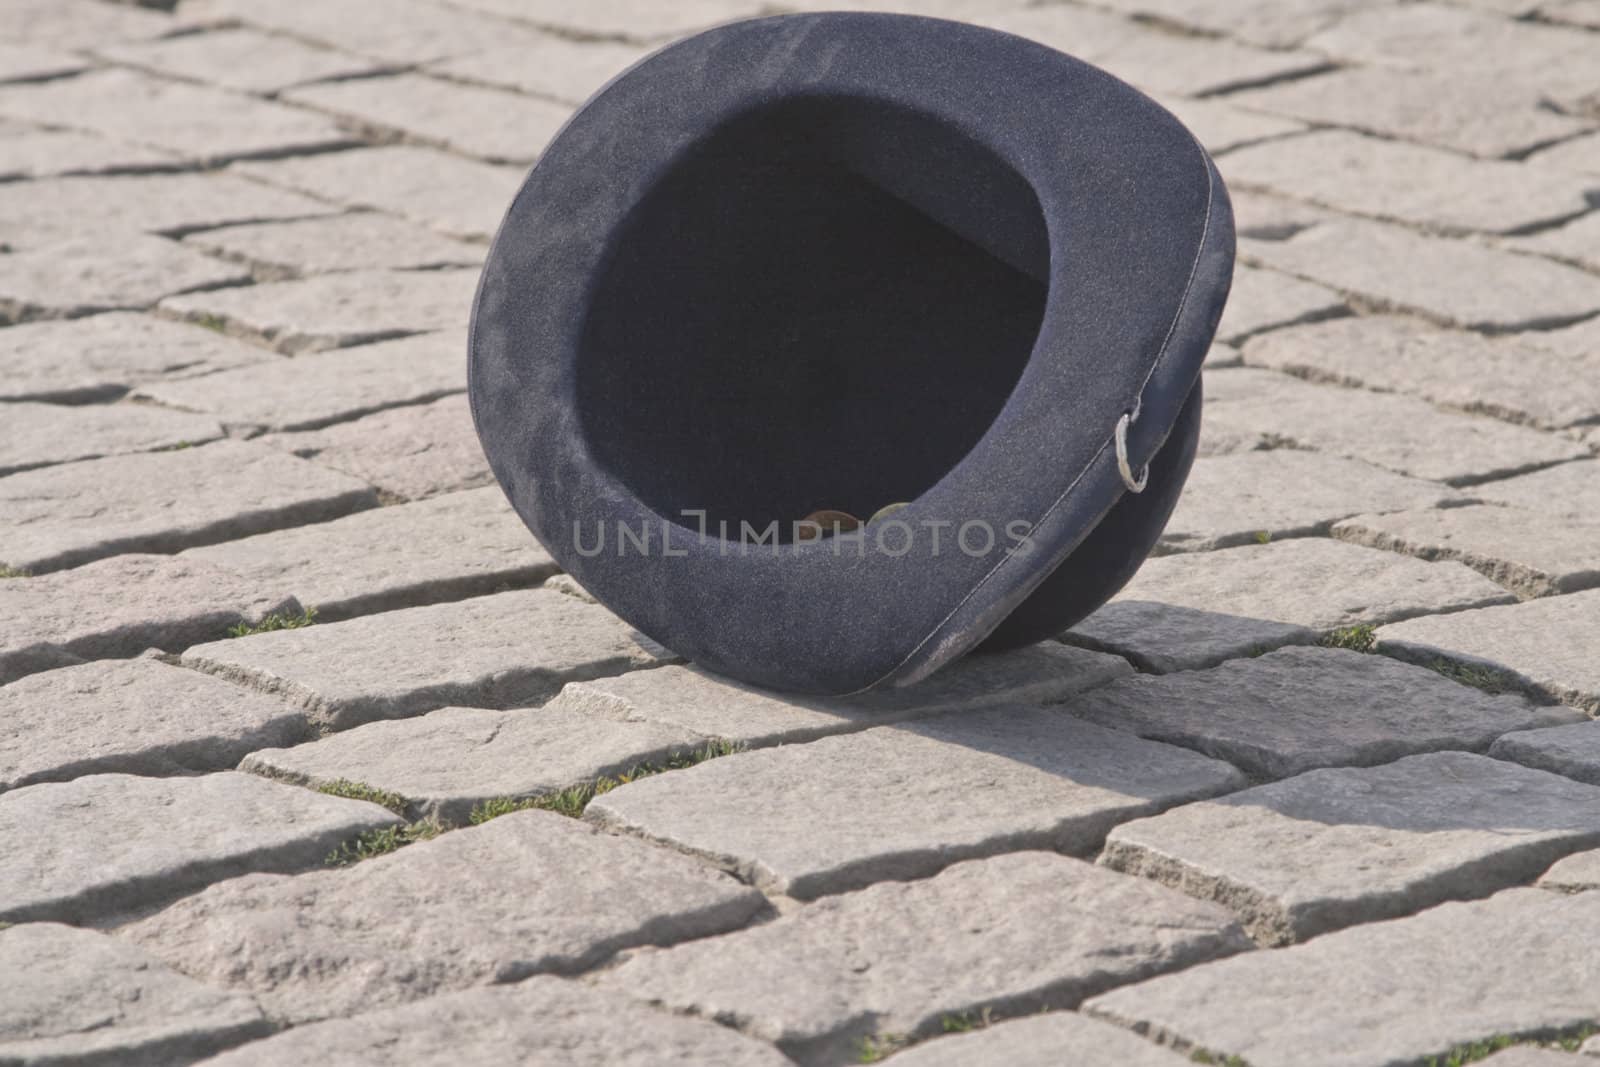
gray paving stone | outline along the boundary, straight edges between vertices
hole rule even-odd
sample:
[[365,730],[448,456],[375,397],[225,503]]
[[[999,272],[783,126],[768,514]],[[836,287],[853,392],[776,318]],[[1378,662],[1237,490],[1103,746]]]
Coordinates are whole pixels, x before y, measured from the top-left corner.
[[162,309],[191,319],[212,316],[222,319],[232,330],[262,337],[287,354],[341,347],[409,334],[465,327],[478,274],[476,270],[399,271],[367,270],[331,274],[178,296],[161,302]]
[[308,354],[295,359],[289,372],[275,363],[264,363],[220,372],[203,377],[140,386],[134,397],[181,410],[216,416],[230,432],[243,434],[316,428],[395,407],[432,401],[466,389],[465,337],[453,330]]
[[1061,636],[1064,640],[1124,656],[1143,669],[1161,672],[1195,669],[1287,644],[1302,644],[1314,640],[1318,633],[1359,624],[1377,624],[1415,616],[1509,603],[1515,597],[1465,565],[1451,561],[1432,563],[1323,538],[1298,538],[1203,553],[1185,553],[1149,560],[1115,599]]
[[1296,323],[1313,321],[1343,314],[1347,311],[1342,298],[1331,289],[1278,272],[1238,264],[1235,269],[1232,289],[1218,331],[1218,337],[1234,345],[1254,334]]
[[171,233],[228,223],[324,215],[336,210],[309,198],[226,174],[177,174],[74,176],[0,184],[0,231],[11,250],[37,248],[97,235],[124,232]]
[[1533,236],[1508,242],[1509,246],[1523,251],[1565,260],[1592,272],[1600,273],[1600,212],[1592,212],[1561,227],[1543,231]]
[[32,675],[0,688],[0,791],[50,781],[65,781],[87,774],[115,772],[150,775],[231,769],[246,753],[265,746],[293,744],[310,736],[303,716],[280,702],[197,672],[179,669],[150,658],[89,663]]
[[723,1018],[746,1034],[770,1041],[801,1064],[837,1064],[857,1060],[861,1041],[883,1033],[922,1037],[941,1031],[941,1017],[991,1007],[1002,1015],[1072,1006],[1103,989],[1241,950],[1248,944],[1238,926],[1217,906],[1192,900],[1159,886],[1051,853],[1029,852],[958,864],[933,878],[911,883],[888,883],[825,900],[751,929],[658,952],[643,952],[600,977],[599,983],[683,1012]]
[[843,736],[724,757],[682,771],[641,779],[598,797],[587,808],[585,818],[702,856],[764,890],[804,899],[848,891],[879,881],[923,878],[957,861],[1031,848],[1046,848],[1082,856],[1092,854],[1116,823],[1240,787],[1245,779],[1227,764],[1079,721],[1052,709],[1016,706],[960,712]]
[[1592,636],[1600,624],[1600,589],[1444,616],[1411,619],[1385,626],[1378,632],[1379,649],[1404,658],[1429,660],[1441,657],[1451,661],[1491,666],[1508,672],[1560,701],[1600,712],[1600,662],[1593,654]]
[[[684,857],[596,831],[578,821],[546,811],[511,813],[363,863],[352,871],[330,870],[295,876],[254,875],[221,883],[118,932],[179,969],[219,987],[248,991],[276,1018],[299,1022],[388,1007],[470,987],[511,982],[540,973],[573,973],[593,967],[622,948],[699,938],[743,925],[767,906],[761,894]],[[261,787],[317,794],[264,782]]]
[[1186,1059],[1129,1031],[1077,1013],[1055,1012],[992,1025],[968,1033],[942,1037],[916,1046],[895,1056],[897,1067],[969,1067],[975,1063],[1004,1064],[1010,1067],[1058,1067],[1062,1064],[1117,1064],[1123,1067],[1179,1067]]
[[258,445],[223,440],[196,448],[89,460],[53,469],[24,472],[0,480],[0,552],[8,565],[36,573],[77,565],[122,552],[167,552],[292,525],[334,518],[375,503],[371,489],[358,480]]
[[[1600,850],[1592,850],[1565,857],[1554,864],[1542,875],[1536,884],[1541,888],[1562,892],[1586,892],[1600,888]],[[1600,1042],[1590,1041],[1582,1050],[1589,1054],[1600,1054]]]
[[278,0],[267,6],[252,0],[184,0],[185,15],[217,22],[236,21],[341,49],[351,53],[402,65],[418,64],[496,47],[526,47],[530,56],[543,35],[501,19],[484,16],[458,6],[448,7],[423,0],[386,0],[381,6],[362,0]]
[[102,173],[153,171],[171,168],[177,164],[175,156],[142,146],[130,145],[96,136],[62,130],[40,130],[7,134],[0,141],[5,157],[0,163],[0,179],[35,178]]
[[580,104],[612,78],[647,54],[648,49],[642,46],[609,41],[577,40],[547,35],[531,52],[522,47],[501,47],[457,57],[432,65],[429,70],[454,79],[493,85],[574,105]]
[[1416,916],[1358,926],[1277,951],[1250,953],[1116,990],[1087,1002],[1085,1011],[1170,1041],[1184,1041],[1222,1055],[1239,1055],[1255,1067],[1301,1067],[1309,1062],[1347,1067],[1373,1067],[1422,1062],[1464,1044],[1500,1036],[1558,1032],[1592,1022],[1600,1012],[1600,969],[1588,939],[1572,935],[1600,920],[1600,893],[1565,896],[1532,889],[1507,890],[1485,901],[1445,904]]
[[170,970],[142,950],[104,934],[51,923],[28,923],[0,931],[0,971],[14,979],[0,985],[0,1056],[7,1064],[151,1067],[156,1064],[185,1064],[235,1044],[268,1034],[272,1028],[249,997],[212,989]]
[[[1592,0],[1556,0],[1539,6],[1538,12],[1541,18],[1554,22],[1583,27],[1589,29],[1600,29],[1600,6]],[[1589,1042],[1595,1048],[1586,1050],[1591,1054],[1600,1053],[1600,1042]]]
[[412,72],[383,77],[365,78],[307,86],[284,93],[283,99],[352,120],[364,127],[393,131],[492,162],[528,164],[537,158],[571,112],[568,106],[496,89],[458,83]]
[[101,561],[60,574],[0,580],[0,685],[33,672],[79,663],[84,659],[134,656],[152,647],[175,651],[188,644],[213,638],[241,621],[254,624],[273,612],[299,611],[299,605],[280,583],[247,582],[238,575],[205,563],[162,556],[124,555]]
[[1176,34],[1102,12],[1061,5],[1028,8],[1020,4],[995,14],[979,16],[986,25],[1030,38],[1093,63],[1150,93],[1197,96],[1267,83],[1277,79],[1316,71],[1327,65],[1325,58],[1314,53],[1284,49],[1268,50],[1219,38]]
[[1358,459],[1398,473],[1459,486],[1508,476],[1590,454],[1583,445],[1568,438],[1474,414],[1437,409],[1421,399],[1400,394],[1343,388],[1264,370],[1245,368],[1207,376],[1206,418],[1227,431],[1263,433],[1278,443]]
[[1239,236],[1263,240],[1282,240],[1312,225],[1338,217],[1327,210],[1298,201],[1245,189],[1229,189],[1230,197],[1234,211],[1236,230]]
[[1457,559],[1524,597],[1536,597],[1566,593],[1600,585],[1600,516],[1589,522],[1557,518],[1522,509],[1490,505],[1396,512],[1384,515],[1361,515],[1339,522],[1332,531],[1339,539],[1391,551],[1399,551],[1428,560]]
[[1321,125],[1335,125],[1491,158],[1513,155],[1587,131],[1587,123],[1544,107],[1540,94],[1530,87],[1505,84],[1486,73],[1474,73],[1469,69],[1441,72],[1408,71],[1373,67],[1349,67],[1313,77],[1286,81],[1238,95],[1229,102]]
[[1474,496],[1490,501],[1571,519],[1584,520],[1600,515],[1600,460],[1582,460],[1577,462],[1559,465],[1513,478],[1487,483],[1472,490]]
[[1534,162],[1561,169],[1591,175],[1600,174],[1600,130],[1566,140],[1540,151],[1531,157]]
[[208,252],[248,264],[258,280],[279,280],[297,275],[376,268],[403,269],[480,265],[484,257],[484,248],[439,235],[414,224],[376,212],[362,211],[337,216],[279,223],[248,224],[200,232],[187,238],[186,243]]
[[1571,218],[1587,211],[1591,182],[1556,169],[1515,162],[1464,159],[1455,152],[1372,137],[1345,130],[1324,129],[1231,152],[1221,166],[1229,185],[1260,188],[1356,214],[1447,229],[1502,233]]
[[183,664],[285,697],[322,724],[339,730],[377,719],[404,717],[452,704],[500,708],[543,703],[565,683],[655,665],[662,660],[642,646],[623,623],[602,608],[556,592],[538,589],[508,592],[455,603],[417,607],[308,628],[280,631],[191,647],[184,653]]
[[416,1004],[303,1026],[208,1060],[208,1067],[274,1067],[284,1063],[333,1059],[350,1067],[386,1067],[397,1062],[413,1067],[437,1067],[514,1062],[572,1067],[651,1067],[668,1062],[716,1064],[728,1067],[788,1067],[792,1063],[771,1047],[712,1023],[657,1011],[628,998],[555,977],[534,977],[507,987],[492,987],[435,997]]
[[54,919],[78,922],[126,913],[216,881],[252,871],[298,869],[318,863],[338,844],[365,831],[399,823],[397,817],[375,804],[325,795],[233,771],[195,777],[149,778],[120,774],[91,775],[69,782],[34,785],[0,794],[0,823],[12,845],[6,867],[0,873],[0,921]]
[[83,129],[174,152],[207,165],[240,158],[325,148],[354,143],[354,139],[326,117],[240,94],[158,78],[126,69],[108,69],[32,85],[11,85],[0,89],[0,113],[42,124]]
[[46,321],[8,327],[0,337],[0,400],[75,403],[115,399],[137,384],[186,377],[249,364],[282,361],[278,354],[222,336],[215,331],[141,314],[117,312],[65,321]]
[[1287,372],[1307,379],[1411,394],[1441,405],[1543,427],[1560,427],[1600,417],[1600,376],[1574,372],[1573,360],[1545,349],[1545,334],[1528,334],[1507,338],[1491,338],[1465,331],[1445,330],[1410,317],[1372,314],[1285,328],[1245,342],[1245,363]]
[[1529,342],[1576,359],[1586,361],[1600,357],[1600,315],[1564,328],[1527,334],[1522,337]]
[[1197,99],[1178,97],[1169,97],[1159,101],[1186,125],[1214,157],[1244,146],[1304,131],[1304,125],[1294,120],[1245,110],[1215,99]]
[[234,284],[248,280],[247,270],[204,255],[169,240],[151,236],[120,234],[107,238],[81,238],[32,250],[0,256],[0,319],[18,320],[82,315],[98,311],[147,308],[170,295]]
[[1296,777],[1123,824],[1112,831],[1099,861],[1115,870],[1141,875],[1231,908],[1258,943],[1287,945],[1355,924],[1408,915],[1450,900],[1479,898],[1532,880],[1562,856],[1600,843],[1600,788],[1470,753],[1442,752],[1407,757],[1380,767],[1314,770]]
[[1294,624],[1154,601],[1127,598],[1112,600],[1058,638],[1073,645],[1126,657],[1141,671],[1163,673],[1203,669],[1233,658],[1258,654],[1281,646],[1316,642],[1319,631]]
[[456,237],[486,239],[495,231],[521,181],[522,168],[489,164],[414,145],[394,145],[353,151],[320,154],[272,161],[235,164],[234,170],[272,184],[288,187],[349,207],[369,207],[390,212]]
[[685,729],[702,738],[717,738],[750,747],[790,744],[946,712],[967,711],[989,706],[1051,703],[1133,673],[1120,658],[1046,642],[1006,653],[967,656],[913,686],[875,691],[852,698],[808,697],[766,691],[692,667],[672,666],[592,681],[571,683],[546,705],[547,709],[578,712],[591,717],[662,724]]
[[1578,320],[1600,310],[1600,278],[1561,264],[1492,249],[1465,240],[1426,236],[1379,223],[1351,220],[1314,226],[1283,241],[1245,241],[1241,249],[1247,260],[1259,260],[1267,265],[1351,293],[1380,309],[1411,311],[1447,324],[1500,331],[1555,326]]
[[218,439],[223,432],[214,419],[137,404],[78,406],[23,402],[8,404],[0,428],[0,475],[54,464],[109,455],[161,450]]
[[1516,1045],[1494,1054],[1482,1061],[1496,1067],[1584,1067],[1584,1061],[1576,1055],[1554,1048],[1539,1047],[1532,1045]]
[[555,563],[514,512],[496,485],[407,504],[366,510],[329,522],[297,527],[188,550],[182,556],[221,566],[250,580],[287,587],[324,622],[535,585],[556,571]]
[[166,13],[129,5],[106,6],[93,0],[11,0],[0,13],[0,41],[42,45],[63,49],[88,47],[120,40],[144,39],[163,35],[181,28],[185,22]]
[[313,787],[340,780],[356,781],[407,797],[411,817],[433,816],[448,824],[465,825],[476,805],[497,798],[519,799],[551,794],[691,751],[702,739],[685,730],[649,722],[613,720],[560,709],[500,710],[452,707],[405,720],[375,722],[291,748],[267,748],[248,755],[238,769]]
[[1219,4],[1205,0],[1108,0],[1105,6],[1132,15],[1160,19],[1181,27],[1234,37],[1268,47],[1284,47],[1294,45],[1350,13],[1368,6],[1374,0],[1250,0],[1246,2]]
[[623,37],[638,40],[652,40],[683,35],[734,19],[750,17],[762,12],[764,6],[757,0],[680,0],[668,6],[647,0],[594,0],[581,6],[575,6],[559,0],[462,0],[465,7],[546,27],[585,38]]
[[1491,756],[1514,761],[1523,765],[1553,772],[1592,785],[1600,785],[1600,724],[1592,721],[1547,729],[1519,731],[1504,735],[1488,750]]
[[90,64],[85,60],[68,53],[39,45],[0,43],[0,83],[19,81],[33,81],[69,75],[85,69]]
[[1345,457],[1282,448],[1203,456],[1194,461],[1184,493],[1160,540],[1161,551],[1199,551],[1254,543],[1260,540],[1324,534],[1340,519],[1367,509],[1424,508],[1459,499],[1459,494],[1443,485],[1398,475]]
[[1455,683],[1426,668],[1339,649],[1296,647],[1228,662],[1214,669],[1128,679],[1072,699],[1061,710],[1103,726],[1190,748],[1235,764],[1259,779],[1284,778],[1324,766],[1369,766],[1440,749],[1484,750],[1499,736],[1511,731],[1571,724],[1580,718],[1572,709],[1535,705],[1519,695],[1492,695]]
[[98,49],[97,54],[121,63],[187,79],[253,93],[273,93],[296,85],[331,78],[359,76],[381,69],[369,60],[323,48],[316,48],[284,36],[263,34],[246,28],[224,28],[152,41],[121,44]]
[[261,439],[266,444],[362,478],[393,499],[414,500],[490,485],[494,480],[475,431],[465,396],[452,396],[421,406],[383,412],[316,431],[269,435]]

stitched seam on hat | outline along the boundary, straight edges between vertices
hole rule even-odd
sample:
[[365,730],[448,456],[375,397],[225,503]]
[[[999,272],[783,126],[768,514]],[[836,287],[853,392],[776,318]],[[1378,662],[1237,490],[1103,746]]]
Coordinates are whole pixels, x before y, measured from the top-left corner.
[[[1200,237],[1187,281],[1174,315],[1155,359],[1140,386],[1135,398],[1135,405],[1142,403],[1142,394],[1164,357],[1188,303],[1209,236],[1215,198],[1215,176],[1209,158],[1193,133],[1187,129],[1205,167],[1208,181],[1207,206]],[[899,671],[931,641],[949,622],[1021,549],[1019,545],[1009,551],[975,583],[966,595],[896,664],[873,681],[853,691],[838,695],[851,696],[868,691]],[[1047,520],[1071,494],[1078,484],[1111,445],[1113,438],[1109,436],[1080,472],[1040,516],[1030,529],[1036,529]]]

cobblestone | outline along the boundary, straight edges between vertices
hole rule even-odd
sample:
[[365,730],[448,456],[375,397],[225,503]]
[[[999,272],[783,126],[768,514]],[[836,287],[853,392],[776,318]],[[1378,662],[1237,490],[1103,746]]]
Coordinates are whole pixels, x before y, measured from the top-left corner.
[[608,41],[578,41],[552,36],[540,40],[532,53],[521,47],[492,49],[446,60],[432,65],[429,70],[458,80],[481,83],[528,93],[573,105],[582,103],[610,79],[647,54],[648,49],[640,46]]
[[258,280],[280,280],[297,275],[378,268],[409,269],[480,265],[484,252],[481,247],[454,240],[398,219],[374,212],[362,211],[339,216],[282,223],[247,224],[205,231],[188,237],[186,243],[213,254],[248,264]]
[[103,173],[131,173],[168,169],[177,164],[176,158],[165,152],[65,130],[30,130],[26,132],[8,133],[0,139],[6,157],[0,163],[0,179],[35,178]]
[[1440,410],[1415,397],[1330,386],[1268,371],[1246,368],[1207,376],[1206,415],[1219,429],[1264,434],[1277,443],[1359,459],[1401,474],[1462,486],[1516,474],[1591,454],[1584,446],[1570,439],[1466,413]]
[[368,271],[349,272],[177,296],[161,302],[162,309],[191,319],[217,317],[234,330],[261,337],[288,354],[348,346],[409,334],[465,327],[478,272],[467,270],[413,271]]
[[[316,864],[341,842],[360,833],[398,823],[396,817],[375,804],[324,795],[233,772],[194,777],[146,778],[120,774],[91,775],[69,782],[34,785],[0,794],[0,826],[12,845],[6,867],[0,873],[0,921],[55,919],[78,922],[128,913],[212,882],[250,871],[296,869]],[[181,820],[185,833],[174,839],[168,829]]]
[[1600,377],[1574,372],[1572,360],[1541,346],[1548,345],[1545,334],[1527,334],[1505,338],[1487,338],[1472,332],[1440,329],[1419,320],[1392,314],[1350,317],[1288,328],[1247,341],[1243,351],[1245,363],[1311,379],[1415,395],[1437,404],[1548,428],[1563,427],[1600,418]]
[[252,693],[198,672],[187,671],[147,658],[122,661],[101,661],[35,674],[0,689],[0,790],[109,772],[152,775],[232,769],[246,753],[265,746],[291,744],[310,734],[302,715],[271,698]]
[[333,518],[375,503],[371,489],[355,479],[258,445],[223,441],[192,449],[109,457],[0,478],[0,545],[7,565],[37,573],[67,567],[123,552],[167,552],[287,526]]
[[[1485,901],[1445,904],[1416,916],[1355,927],[1275,952],[1254,952],[1119,989],[1086,1004],[1087,1012],[1174,1041],[1190,1043],[1222,1056],[1237,1055],[1256,1067],[1284,1067],[1304,1063],[1307,1050],[1317,1050],[1319,1061],[1355,1067],[1380,1067],[1441,1056],[1462,1045],[1506,1035],[1562,1032],[1600,1016],[1600,995],[1592,946],[1571,934],[1600,917],[1600,894],[1559,895],[1531,889],[1508,890]],[[1444,970],[1456,977],[1441,983]]]
[[1444,150],[1376,138],[1344,130],[1322,130],[1234,151],[1221,165],[1228,181],[1312,201],[1346,212],[1453,230],[1508,232],[1565,220],[1589,210],[1590,181],[1556,170],[1515,162],[1470,160]]
[[601,608],[551,590],[511,591],[455,603],[412,608],[307,628],[286,630],[191,647],[183,653],[183,664],[285,697],[324,725],[340,730],[376,719],[404,717],[452,704],[502,708],[546,702],[565,683],[653,665],[661,661],[637,641],[625,624]]
[[[519,812],[367,861],[350,871],[326,871],[293,876],[259,874],[223,882],[118,932],[184,972],[218,987],[250,992],[274,1018],[303,1021],[388,1007],[474,986],[511,982],[540,973],[570,973],[592,967],[623,948],[701,938],[745,923],[766,906],[762,895],[689,860],[595,831],[574,820],[548,812]],[[258,788],[303,793],[291,787],[262,782]]]
[[0,400],[75,403],[116,399],[136,384],[181,378],[254,363],[279,361],[281,356],[222,336],[214,331],[140,314],[110,313],[67,321],[47,321],[8,327],[3,338],[5,375],[0,376]]
[[1204,551],[1282,538],[1326,534],[1338,520],[1365,509],[1429,508],[1459,500],[1461,495],[1443,485],[1391,473],[1350,458],[1282,448],[1200,456],[1195,462],[1178,505],[1161,538],[1160,549],[1174,551]]
[[1031,1018],[1004,1022],[971,1032],[924,1043],[897,1055],[900,1067],[965,1067],[979,1063],[1007,1064],[1011,1067],[1052,1067],[1064,1063],[1113,1063],[1126,1067],[1177,1067],[1187,1061],[1182,1057],[1121,1028],[1076,1013],[1054,1012]]
[[423,334],[395,340],[303,355],[294,361],[291,375],[272,362],[224,371],[201,378],[145,385],[134,396],[173,408],[212,415],[233,433],[312,429],[394,407],[428,402],[466,389],[465,340],[457,331]]
[[431,148],[408,145],[396,145],[263,162],[235,164],[237,172],[350,207],[375,208],[393,213],[456,237],[484,239],[493,234],[522,177],[521,169],[459,158]]
[[534,585],[555,572],[555,562],[531,536],[497,487],[485,487],[412,503],[363,511],[329,522],[286,529],[185,551],[183,556],[220,566],[249,580],[292,588],[301,602],[315,609],[319,620],[328,621],[498,592],[507,588]]
[[1548,256],[1569,262],[1595,273],[1600,273],[1600,212],[1592,212],[1558,228],[1543,231],[1533,236],[1509,242],[1510,247],[1535,254]]
[[1070,1007],[1106,988],[1242,950],[1248,942],[1223,910],[1159,886],[1051,853],[1028,852],[959,864],[930,879],[908,884],[888,883],[823,901],[754,929],[634,957],[601,977],[602,984],[680,1011],[729,1019],[744,1033],[773,1042],[801,1064],[845,1063],[859,1058],[862,1043],[883,1034],[926,1036],[941,1030],[941,1019],[991,1007],[1003,1013]]
[[1549,771],[1593,785],[1600,785],[1600,726],[1592,721],[1542,730],[1519,731],[1505,735],[1491,747],[1489,754],[1497,758],[1512,760],[1527,766]]
[[792,1062],[770,1047],[711,1023],[652,1010],[630,999],[554,977],[534,977],[507,987],[492,987],[431,998],[417,1004],[309,1025],[251,1044],[208,1061],[209,1067],[263,1067],[328,1058],[343,1063],[403,1063],[410,1067],[485,1067],[515,1058],[523,1062],[561,1064],[565,1067],[651,1067],[666,1062],[717,1064],[721,1067],[787,1067]]
[[200,444],[221,437],[222,429],[213,419],[136,404],[67,407],[41,403],[13,403],[5,407],[6,419],[0,427],[0,476],[37,467],[110,455],[170,449],[185,444]]
[[109,240],[75,240],[38,249],[0,256],[0,317],[16,321],[34,318],[74,316],[109,310],[149,308],[166,296],[244,282],[249,274],[238,266],[208,257],[174,242],[151,236],[119,235]]
[[849,698],[813,698],[770,692],[718,677],[696,668],[671,666],[645,673],[636,672],[598,680],[568,684],[546,707],[550,710],[570,710],[598,718],[658,723],[686,730],[701,738],[713,738],[751,747],[800,743],[826,736],[948,712],[965,712],[988,706],[1051,703],[1133,673],[1125,661],[1104,654],[1047,643],[1002,654],[987,654],[965,658],[914,686],[881,690]]
[[[964,711],[911,723],[717,759],[685,771],[642,779],[598,797],[586,808],[586,818],[700,855],[762,889],[805,899],[860,888],[874,881],[924,878],[955,861],[1030,848],[1045,848],[1080,856],[1092,854],[1115,823],[1242,786],[1244,778],[1226,764],[1066,717],[1056,710],[1004,707],[983,711]],[[853,813],[873,811],[871,826],[858,825]]]
[[[1539,887],[1562,892],[1586,892],[1600,888],[1600,850],[1591,850],[1566,857],[1556,863],[1540,877],[1537,883]],[[1591,1040],[1582,1049],[1589,1054],[1600,1054],[1600,1044]]]
[[1476,898],[1533,880],[1559,857],[1600,843],[1600,789],[1468,753],[1446,752],[1408,757],[1381,767],[1321,770],[1127,823],[1113,830],[1099,862],[1119,871],[1138,874],[1230,907],[1258,942],[1275,945],[1305,940],[1350,925],[1411,914],[1451,899]]
[[1239,265],[1235,270],[1229,301],[1218,329],[1218,336],[1226,342],[1238,344],[1251,335],[1297,323],[1313,321],[1341,314],[1347,310],[1340,296],[1327,288],[1274,271]]
[[1473,494],[1485,500],[1547,514],[1580,520],[1591,519],[1600,513],[1600,460],[1584,460],[1559,465],[1517,477],[1489,483],[1473,489]]
[[1600,713],[1600,663],[1592,654],[1592,635],[1600,621],[1600,589],[1461,613],[1413,619],[1382,627],[1378,633],[1379,648],[1405,658],[1431,660],[1437,658],[1505,670],[1555,699]]
[[182,22],[166,14],[135,6],[116,5],[109,8],[92,0],[14,0],[0,14],[0,40],[66,49],[92,47],[117,41],[145,39],[163,35],[181,28]]
[[466,396],[458,395],[403,410],[387,411],[315,431],[265,436],[261,442],[363,479],[394,499],[415,500],[489,485],[494,479],[474,430]]
[[1452,559],[1461,561],[1522,596],[1533,597],[1565,593],[1600,585],[1600,523],[1565,520],[1520,509],[1490,505],[1358,516],[1338,523],[1332,532],[1341,539],[1392,551],[1401,551],[1427,560]]
[[35,45],[18,45],[6,43],[0,45],[0,83],[19,81],[36,81],[73,74],[84,69],[88,64],[83,60],[61,51]]
[[201,562],[146,555],[122,555],[65,572],[40,577],[0,579],[0,684],[34,672],[77,663],[87,658],[130,657],[153,647],[171,651],[221,634],[239,622],[255,624],[270,614],[298,610],[299,604],[276,582],[256,584],[225,570]]
[[192,80],[247,92],[268,94],[308,82],[370,74],[381,68],[369,60],[303,44],[288,37],[264,34],[245,28],[227,28],[151,41],[131,43],[99,49],[99,54],[114,61]]
[[84,129],[174,152],[207,166],[232,159],[326,148],[353,143],[354,139],[325,117],[241,95],[153,77],[129,70],[108,69],[38,84],[0,88],[0,113],[42,124]]
[[237,1043],[268,1034],[271,1026],[248,996],[214,990],[170,970],[143,951],[103,934],[52,923],[29,923],[0,931],[0,971],[10,976],[27,975],[27,981],[8,981],[0,992],[0,1057],[11,1063],[38,1064],[187,1063]]
[[286,100],[343,117],[364,126],[393,131],[493,162],[531,164],[568,116],[570,109],[564,106],[495,89],[468,85],[412,73],[319,84],[284,93]]
[[1581,717],[1571,709],[1541,707],[1518,695],[1491,695],[1462,686],[1420,667],[1333,648],[1285,648],[1254,658],[1232,660],[1214,669],[1132,678],[1086,694],[1063,705],[1063,711],[1103,726],[1190,748],[1232,763],[1259,779],[1285,778],[1322,767],[1378,765],[1412,755],[1446,749],[1484,750],[1506,732],[1572,724]]

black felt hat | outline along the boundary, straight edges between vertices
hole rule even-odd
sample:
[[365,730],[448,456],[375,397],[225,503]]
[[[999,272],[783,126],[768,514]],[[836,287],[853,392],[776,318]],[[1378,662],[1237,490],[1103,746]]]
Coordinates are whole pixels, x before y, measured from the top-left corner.
[[[473,417],[492,468],[520,515],[562,566],[610,609],[659,642],[717,672],[782,689],[835,694],[914,681],[976,646],[1013,646],[1057,632],[1096,608],[1125,583],[1153,547],[1177,499],[1194,454],[1200,415],[1199,373],[1230,284],[1235,240],[1228,198],[1210,157],[1171,114],[1111,75],[1026,39],[959,23],[917,17],[844,13],[766,18],[726,25],[662,49],[615,80],[573,116],[526,179],[494,240],[473,311],[469,380]],[[797,522],[824,508],[866,517],[901,502],[893,513],[825,537]]]

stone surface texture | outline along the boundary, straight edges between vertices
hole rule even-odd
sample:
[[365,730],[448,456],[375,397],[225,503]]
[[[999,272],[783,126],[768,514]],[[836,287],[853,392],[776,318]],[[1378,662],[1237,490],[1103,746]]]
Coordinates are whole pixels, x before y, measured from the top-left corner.
[[[0,0],[0,812],[0,1064],[183,1067],[220,1051],[223,1063],[481,1064],[1156,1064],[1197,1061],[1268,1067],[1426,1067],[1597,1028],[1600,753],[1600,0]],[[965,20],[1066,52],[1143,91],[1192,131],[1227,183],[1239,255],[1205,370],[1199,454],[1158,546],[1117,596],[1050,641],[961,659],[913,686],[824,699],[753,688],[676,660],[560,572],[494,483],[465,394],[468,320],[481,269],[509,204],[567,116],[632,64],[681,37],[732,19],[845,9]],[[1063,116],[1050,149],[1087,156],[1140,131]],[[998,71],[985,90],[1007,115],[1035,90]],[[962,198],[986,197],[957,159],[929,174]],[[599,144],[595,172],[613,193],[629,184],[626,160]],[[1522,1047],[1494,1062],[1599,1054]],[[348,826],[301,814],[361,812]],[[782,293],[753,314],[787,315]]]

